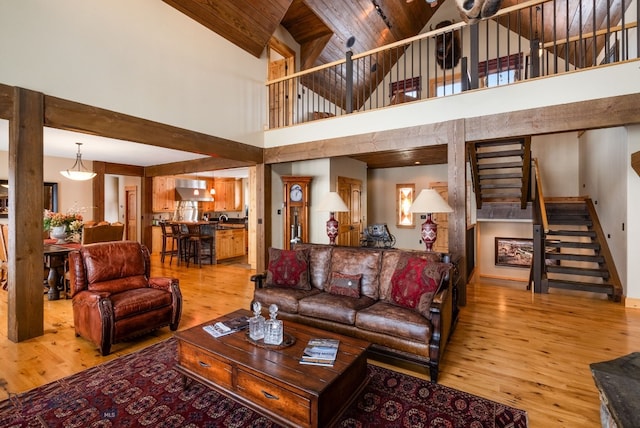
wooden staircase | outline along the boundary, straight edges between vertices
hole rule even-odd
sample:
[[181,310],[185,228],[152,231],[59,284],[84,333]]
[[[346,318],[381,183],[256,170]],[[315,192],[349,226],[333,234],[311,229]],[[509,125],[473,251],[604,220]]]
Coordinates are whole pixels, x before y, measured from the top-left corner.
[[477,209],[482,209],[484,204],[493,202],[504,203],[519,203],[522,209],[526,208],[529,197],[531,155],[530,146],[530,136],[517,138],[469,143],[468,150],[472,171]]
[[555,199],[545,201],[549,229],[545,235],[545,270],[542,281],[542,292],[548,292],[549,288],[569,289],[601,293],[606,293],[612,301],[620,302],[622,294],[622,287],[605,238],[592,203],[589,198],[567,198]]

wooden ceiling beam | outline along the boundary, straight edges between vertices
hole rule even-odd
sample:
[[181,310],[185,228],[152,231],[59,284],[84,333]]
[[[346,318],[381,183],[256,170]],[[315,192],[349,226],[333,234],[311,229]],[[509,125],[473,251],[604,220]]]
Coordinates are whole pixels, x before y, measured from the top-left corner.
[[0,84],[0,119],[11,120],[13,113],[13,94],[14,90],[12,86],[9,86],[4,84]]
[[144,168],[144,176],[149,177],[169,175],[176,175],[192,173],[204,171],[210,171],[251,166],[256,164],[246,162],[227,159],[213,158],[203,158],[192,160],[165,164],[150,166]]

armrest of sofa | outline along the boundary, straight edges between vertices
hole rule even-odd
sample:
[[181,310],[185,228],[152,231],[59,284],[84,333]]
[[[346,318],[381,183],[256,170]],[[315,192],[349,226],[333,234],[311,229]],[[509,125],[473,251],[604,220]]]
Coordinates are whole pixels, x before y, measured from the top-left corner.
[[266,276],[267,278],[266,271],[265,273],[257,274],[251,276],[250,280],[255,283],[255,288],[258,289],[263,288],[266,284]]
[[433,328],[432,337],[430,343],[430,359],[433,361],[439,361],[439,357],[442,353],[449,339],[450,334],[453,328],[455,321],[453,316],[454,312],[453,308],[456,303],[453,298],[457,295],[453,291],[453,266],[451,266],[447,274],[443,275],[440,285],[434,296],[429,310],[430,314],[430,318]]

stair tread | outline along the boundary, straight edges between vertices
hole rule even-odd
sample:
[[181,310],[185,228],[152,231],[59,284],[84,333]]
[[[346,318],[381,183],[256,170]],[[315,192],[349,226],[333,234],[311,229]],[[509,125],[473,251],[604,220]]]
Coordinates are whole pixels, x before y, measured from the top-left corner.
[[496,151],[476,152],[476,158],[479,159],[497,158],[502,157],[521,157],[524,155],[524,151],[521,149],[516,150],[506,150]]
[[522,168],[522,162],[505,162],[503,163],[487,163],[483,164],[479,163],[478,164],[477,166],[479,170],[496,169],[501,169]]
[[605,292],[608,294],[615,293],[616,288],[615,285],[607,282],[599,283],[594,283],[575,281],[564,280],[554,279],[547,279],[548,284],[550,287],[568,289],[573,289],[585,291],[600,292]]
[[595,237],[596,235],[595,231],[583,230],[549,230],[546,235],[561,236],[570,236],[591,237]]
[[510,179],[522,179],[522,173],[506,173],[502,174],[498,173],[493,173],[495,174],[479,174],[479,176],[480,180],[484,180],[489,179],[493,180]]
[[574,275],[585,276],[598,277],[605,278],[605,279],[609,278],[609,273],[608,269],[604,268],[586,268],[563,266],[551,265],[547,267],[547,272],[554,273]]
[[572,253],[545,253],[545,258],[551,260],[579,261],[581,262],[604,263],[604,257],[600,255],[570,254]]
[[483,189],[507,189],[520,188],[523,186],[519,183],[509,184],[510,183],[496,184],[498,183],[485,184],[481,182],[479,186]]
[[524,143],[524,139],[515,139],[511,140],[498,140],[479,142],[474,143],[475,147],[477,148],[490,147],[510,145],[518,145],[522,146]]
[[569,248],[590,249],[600,249],[600,244],[597,242],[583,242],[561,241],[547,241],[545,245],[549,247],[560,248]]

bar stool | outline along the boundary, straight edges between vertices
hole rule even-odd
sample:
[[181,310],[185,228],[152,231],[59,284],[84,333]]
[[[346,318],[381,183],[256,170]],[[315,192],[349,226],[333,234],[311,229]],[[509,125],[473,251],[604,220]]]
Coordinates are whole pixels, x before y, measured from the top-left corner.
[[[162,221],[160,224],[162,235],[162,247],[160,255],[161,257],[161,262],[164,263],[166,255],[172,255],[176,251],[174,243],[178,243],[177,242],[178,237],[174,236],[170,226],[168,226],[166,222]],[[171,241],[171,250],[168,249],[168,242]]]
[[[180,261],[184,256],[184,251],[188,237],[188,235],[182,231],[182,226],[177,223],[170,223],[172,242],[170,254],[170,266],[171,266],[174,255],[176,255],[178,260],[178,265],[180,265]],[[174,247],[177,245],[177,248]]]
[[[203,233],[201,224],[188,224],[187,251],[187,267],[188,267],[191,259],[198,262],[198,266],[201,267],[202,258],[209,258],[210,264],[214,265],[214,238],[213,234],[209,234]],[[205,246],[208,246],[208,255],[202,252]],[[209,227],[211,226],[207,225],[205,226]]]

